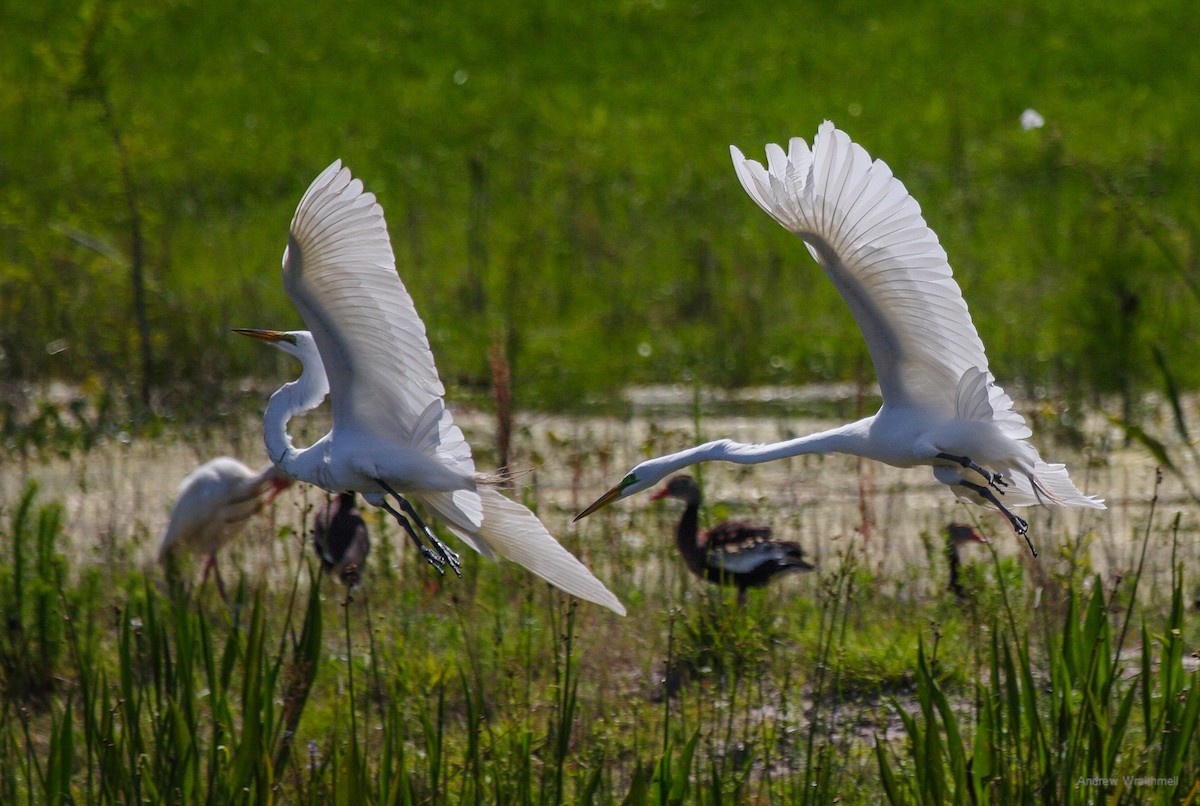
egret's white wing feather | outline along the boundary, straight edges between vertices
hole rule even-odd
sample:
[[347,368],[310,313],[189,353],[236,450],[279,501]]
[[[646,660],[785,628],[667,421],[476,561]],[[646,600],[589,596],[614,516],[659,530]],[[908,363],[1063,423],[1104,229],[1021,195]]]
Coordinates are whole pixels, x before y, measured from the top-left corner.
[[767,169],[731,148],[736,174],[752,199],[783,226],[801,237],[849,306],[867,342],[885,401],[896,406],[911,405],[954,416],[958,383],[968,368],[986,372],[995,421],[1007,428],[1022,429],[1025,424],[989,374],[984,349],[936,234],[925,223],[919,206],[883,161],[875,160],[828,121],[821,126],[811,150],[801,138],[793,138],[786,155],[778,145],[767,146]]
[[495,489],[481,486],[478,493],[483,505],[482,524],[477,533],[468,533],[454,526],[449,527],[457,536],[475,547],[482,544],[495,553],[517,563],[566,593],[603,606],[621,615],[626,613],[624,606],[591,572],[588,568],[563,547],[548,531],[536,515],[523,505],[507,498]]
[[[283,261],[283,286],[315,338],[330,383],[334,425],[406,445],[417,439],[466,475],[475,472],[470,451],[447,409],[440,407],[444,392],[421,318],[398,275],[382,208],[338,160],[321,173],[308,189],[295,212]],[[437,431],[417,430],[423,414],[436,414]]]

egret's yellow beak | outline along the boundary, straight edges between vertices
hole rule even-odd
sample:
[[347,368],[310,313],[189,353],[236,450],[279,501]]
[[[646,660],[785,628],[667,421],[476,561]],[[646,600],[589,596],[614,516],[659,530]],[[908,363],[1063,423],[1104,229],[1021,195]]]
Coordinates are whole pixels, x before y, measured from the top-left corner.
[[271,330],[249,329],[235,328],[234,332],[247,336],[269,342],[288,341],[294,343],[295,339],[290,334],[283,332]]
[[628,485],[626,481],[623,482],[614,487],[607,492],[576,516],[572,521],[575,522],[589,515],[605,506],[620,497],[622,492]]

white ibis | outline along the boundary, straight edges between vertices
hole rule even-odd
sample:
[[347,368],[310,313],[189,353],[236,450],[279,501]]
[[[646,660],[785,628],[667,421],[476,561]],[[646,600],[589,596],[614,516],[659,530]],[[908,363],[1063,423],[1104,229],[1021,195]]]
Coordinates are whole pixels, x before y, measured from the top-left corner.
[[157,557],[160,563],[165,561],[169,553],[181,547],[207,556],[203,579],[213,572],[223,599],[225,591],[217,563],[217,553],[222,546],[240,533],[249,519],[292,483],[292,479],[274,464],[256,472],[235,458],[220,456],[198,467],[182,481],[168,522],[161,535]]

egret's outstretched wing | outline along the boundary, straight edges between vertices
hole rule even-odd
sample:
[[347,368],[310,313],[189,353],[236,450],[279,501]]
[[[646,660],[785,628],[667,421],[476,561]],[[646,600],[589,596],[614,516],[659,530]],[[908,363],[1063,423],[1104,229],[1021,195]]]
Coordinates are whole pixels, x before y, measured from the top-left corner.
[[913,405],[953,415],[957,411],[955,391],[968,368],[982,370],[990,384],[987,395],[996,421],[1011,431],[1028,431],[1019,415],[1012,411],[1012,402],[990,375],[983,346],[936,234],[927,226],[918,204],[884,162],[873,159],[828,120],[820,127],[812,149],[800,138],[791,139],[787,155],[778,145],[767,145],[768,168],[745,158],[735,146],[730,149],[738,179],[756,203],[786,228],[802,238],[850,308],[868,345],[885,401],[895,405]]
[[313,335],[330,382],[334,424],[395,441],[430,443],[428,421],[433,413],[439,427],[433,430],[436,451],[468,474],[474,471],[469,449],[441,401],[444,392],[422,322],[397,272],[382,208],[338,160],[318,175],[300,202],[293,219],[283,262],[283,286]]

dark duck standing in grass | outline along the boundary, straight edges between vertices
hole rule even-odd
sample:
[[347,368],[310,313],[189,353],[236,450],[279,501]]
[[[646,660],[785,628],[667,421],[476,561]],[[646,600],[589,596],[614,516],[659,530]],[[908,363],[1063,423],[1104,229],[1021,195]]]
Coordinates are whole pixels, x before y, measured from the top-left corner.
[[312,534],[313,546],[326,572],[335,574],[348,589],[353,590],[361,581],[362,567],[370,548],[367,527],[358,510],[354,492],[344,492],[326,502],[316,514]]
[[676,544],[689,570],[696,575],[715,584],[728,584],[737,586],[739,603],[744,603],[747,588],[765,586],[774,576],[787,572],[810,571],[815,567],[805,560],[803,550],[795,543],[771,540],[771,526],[739,520],[725,520],[703,533],[699,527],[700,488],[695,479],[687,474],[672,477],[667,485],[654,494],[651,500],[670,497],[685,501],[685,508],[676,531]]
[[970,595],[961,583],[959,574],[961,562],[959,553],[961,546],[971,542],[986,544],[991,541],[980,535],[971,526],[955,523],[947,525],[946,553],[949,569],[949,587],[951,591],[960,602],[966,600]]

